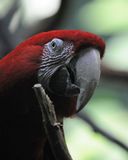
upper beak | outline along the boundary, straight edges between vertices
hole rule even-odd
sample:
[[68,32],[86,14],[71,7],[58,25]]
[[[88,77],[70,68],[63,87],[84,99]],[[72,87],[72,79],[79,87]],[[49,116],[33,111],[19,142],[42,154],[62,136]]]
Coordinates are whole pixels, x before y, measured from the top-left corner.
[[79,56],[77,60],[75,65],[76,77],[76,84],[80,89],[80,93],[78,94],[76,108],[77,111],[76,112],[80,111],[87,103],[93,94],[94,91],[96,87],[99,82],[101,70],[100,69],[100,65],[101,61],[100,58],[100,54],[98,50],[93,48],[87,48],[89,49],[84,49],[79,52],[81,53],[78,53]]

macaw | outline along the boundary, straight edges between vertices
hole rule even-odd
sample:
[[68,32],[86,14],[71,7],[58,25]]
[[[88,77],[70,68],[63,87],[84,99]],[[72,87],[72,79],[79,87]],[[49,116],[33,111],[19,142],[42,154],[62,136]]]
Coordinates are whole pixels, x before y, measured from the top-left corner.
[[0,60],[0,105],[1,109],[0,114],[0,144],[1,148],[0,155],[4,157],[0,159],[12,160],[43,160],[46,140],[44,132],[42,128],[41,114],[35,94],[32,88],[35,83],[40,83],[43,87],[55,106],[55,110],[57,117],[70,117],[83,108],[87,103],[91,97],[99,81],[100,75],[100,63],[103,56],[104,55],[105,45],[104,41],[98,36],[91,33],[78,30],[56,30],[52,31],[40,33],[31,37],[20,44],[11,52]]

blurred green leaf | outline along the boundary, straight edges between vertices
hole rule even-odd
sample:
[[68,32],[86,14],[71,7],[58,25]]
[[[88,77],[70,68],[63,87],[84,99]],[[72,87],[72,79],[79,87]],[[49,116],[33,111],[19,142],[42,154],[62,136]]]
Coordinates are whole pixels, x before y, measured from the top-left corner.
[[73,158],[73,160],[113,160],[127,160],[127,153],[117,146],[107,140],[100,135],[93,132],[92,131],[89,127],[90,126],[85,125],[81,120],[77,119],[73,119],[73,120],[70,119],[65,121],[65,127],[66,139],[68,146],[70,152]]
[[103,60],[104,64],[105,64],[112,68],[116,70],[128,71],[128,33],[124,33],[126,34],[119,34],[115,36],[110,38],[106,43],[106,49],[105,56]]
[[126,0],[94,0],[96,1],[92,1],[81,8],[81,9],[78,16],[79,22],[80,24],[81,22],[82,27],[89,31],[94,32],[100,34],[110,34],[119,32],[125,30],[123,31],[127,31],[128,27],[128,1]]
[[[124,104],[123,104],[121,100],[121,96],[123,93],[123,88],[114,82],[110,85],[104,83],[104,87],[100,85],[95,94],[91,100],[87,105],[83,111],[88,113],[94,121],[96,123],[102,128],[115,137],[126,144],[127,144],[128,140],[128,128],[127,124],[128,120],[128,111]],[[115,144],[109,141],[105,138],[99,134],[95,133],[91,128],[91,127],[79,119],[75,118],[73,119],[67,119],[66,118],[64,127],[65,125],[66,140],[68,144],[69,150],[74,160],[123,160],[127,160],[127,153],[121,148]],[[114,88],[115,86],[116,90]]]

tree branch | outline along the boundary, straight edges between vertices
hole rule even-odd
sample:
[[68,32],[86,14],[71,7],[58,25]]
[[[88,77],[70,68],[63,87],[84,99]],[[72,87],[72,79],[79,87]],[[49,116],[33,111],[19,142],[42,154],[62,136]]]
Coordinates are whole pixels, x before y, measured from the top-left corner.
[[80,118],[91,126],[94,131],[94,132],[99,133],[106,138],[112,142],[116,144],[125,150],[128,151],[128,146],[125,144],[124,144],[117,139],[111,135],[109,134],[111,133],[109,133],[97,126],[97,124],[89,117],[91,116],[89,116],[85,113],[81,113],[83,112],[79,113],[78,114],[79,119]]
[[101,69],[102,67],[102,76],[106,77],[104,78],[110,78],[108,79],[118,81],[122,81],[126,82],[127,85],[128,77],[128,72],[126,71],[115,70],[111,68],[110,68],[107,66],[103,64],[102,65]]
[[50,144],[51,150],[54,156],[55,160],[72,160],[72,159],[68,151],[67,146],[65,142],[63,133],[61,129],[61,127],[62,127],[60,122],[58,122],[56,116],[53,104],[52,103],[48,96],[46,94],[44,90],[41,85],[42,84],[35,84],[34,87],[33,87],[41,110],[42,116],[42,124],[49,143]]

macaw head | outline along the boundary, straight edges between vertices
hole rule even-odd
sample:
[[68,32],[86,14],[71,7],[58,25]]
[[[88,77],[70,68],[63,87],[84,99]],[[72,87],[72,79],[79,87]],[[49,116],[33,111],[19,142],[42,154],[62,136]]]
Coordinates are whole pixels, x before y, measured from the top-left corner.
[[7,73],[14,72],[14,75],[12,79],[15,83],[14,79],[24,79],[24,77],[30,77],[35,80],[33,77],[33,75],[37,77],[37,80],[32,83],[41,83],[46,92],[54,103],[56,112],[62,116],[70,116],[76,112],[80,111],[87,103],[93,94],[96,87],[99,82],[101,69],[100,68],[101,58],[103,57],[105,46],[104,42],[101,38],[94,34],[82,31],[76,30],[55,30],[57,31],[52,31],[41,33],[30,38],[22,43],[11,53],[2,60],[4,61],[11,58],[11,63],[15,63]]
[[[101,59],[104,52],[104,43],[101,38],[93,34],[85,32],[79,31],[69,31],[65,30],[63,31],[52,31],[45,34],[48,35],[47,40],[43,46],[43,50],[41,58],[42,59],[38,73],[38,80],[42,85],[52,96],[53,102],[55,101],[57,107],[59,111],[63,113],[67,116],[82,109],[87,103],[91,97],[96,87],[99,82],[101,69],[100,68]],[[63,101],[61,102],[65,104],[70,102],[70,105],[64,106],[63,109],[64,111],[62,112],[62,109],[58,101]]]

